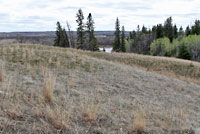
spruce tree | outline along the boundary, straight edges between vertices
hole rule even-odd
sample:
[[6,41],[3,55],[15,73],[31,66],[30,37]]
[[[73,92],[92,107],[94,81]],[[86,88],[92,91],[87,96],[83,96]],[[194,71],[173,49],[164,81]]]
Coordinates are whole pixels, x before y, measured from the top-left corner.
[[131,32],[129,32],[129,39],[135,39],[136,37],[136,32],[134,30]]
[[141,33],[140,32],[140,26],[138,24],[137,29],[137,34]]
[[60,22],[57,22],[56,36],[54,42],[54,46],[61,46],[62,30],[62,26],[61,28]]
[[184,33],[182,25],[179,29],[178,36],[182,36],[180,37],[184,36]]
[[178,31],[176,24],[175,24],[173,28],[173,36],[174,34],[173,38],[177,38],[178,37],[178,33],[177,29]]
[[69,39],[66,31],[65,28],[63,28],[62,32],[62,36],[61,40],[62,38],[61,43],[62,47],[70,47],[69,43]]
[[162,25],[163,24],[158,24],[156,28],[156,37],[157,39],[165,37],[164,36],[164,29]]
[[200,35],[200,20],[195,20],[195,23],[192,27],[192,31],[191,29],[192,33],[193,34]]
[[65,47],[69,47],[69,41],[68,36],[64,27],[63,29],[60,23],[61,22],[57,22],[57,26],[56,35],[54,42],[54,46]]
[[93,14],[89,13],[86,24],[86,28],[87,38],[87,49],[93,51],[98,51],[99,49],[98,45],[97,44],[97,38],[95,37],[94,30],[94,21],[92,17],[92,15]]
[[79,9],[77,14],[76,15],[77,19],[76,22],[78,23],[77,34],[77,48],[80,49],[86,49],[85,40],[85,31],[84,27],[85,27],[83,20],[84,20],[84,16],[82,11],[83,10]]
[[148,33],[147,28],[143,25],[142,29],[142,33],[145,34],[147,34]]
[[117,17],[115,25],[115,34],[114,32],[115,36],[113,47],[113,51],[120,51],[120,23],[118,17]]
[[190,35],[191,34],[191,30],[189,26],[189,24],[186,28],[185,32],[186,36]]
[[164,24],[164,36],[168,37],[170,40],[170,42],[172,42],[174,37],[173,25],[172,22],[172,17],[171,17],[167,18],[167,19]]
[[179,49],[178,58],[187,59],[187,60],[191,60],[191,55],[188,48],[185,44],[181,44],[179,47]]
[[121,39],[121,51],[124,52],[126,51],[125,46],[125,30],[124,26],[122,26],[122,30]]

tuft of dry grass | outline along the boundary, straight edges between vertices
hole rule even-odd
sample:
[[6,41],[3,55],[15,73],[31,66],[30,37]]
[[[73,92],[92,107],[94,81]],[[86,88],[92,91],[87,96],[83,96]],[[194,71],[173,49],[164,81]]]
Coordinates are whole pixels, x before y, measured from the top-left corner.
[[73,73],[72,72],[71,77],[69,77],[68,85],[70,89],[74,87],[75,85],[75,78],[73,77],[75,77]]
[[52,72],[48,71],[47,70],[44,77],[43,88],[43,93],[45,101],[49,103],[53,102],[54,97],[53,96],[53,92],[55,85],[56,81],[56,77]]
[[95,104],[95,100],[90,100],[86,101],[86,102],[82,104],[82,116],[84,121],[92,123],[96,122],[98,117],[99,107],[100,104],[98,103],[99,104]]
[[146,114],[144,110],[138,110],[133,112],[134,121],[132,123],[134,124],[131,124],[131,130],[140,131],[144,131],[146,126]]
[[14,107],[12,107],[6,111],[7,115],[11,118],[15,120],[16,119],[23,118],[23,115],[19,109]]
[[96,122],[97,118],[97,113],[96,109],[91,107],[87,107],[87,109],[86,107],[83,113],[83,117],[85,121],[90,122]]
[[47,119],[50,123],[51,124],[55,127],[54,128],[61,130],[66,130],[68,129],[68,125],[70,114],[65,111],[66,110],[62,110],[58,107],[53,108],[55,109],[49,107],[48,105],[46,108],[46,117]]
[[4,63],[0,63],[1,64],[0,67],[0,82],[2,82],[5,78],[5,72]]

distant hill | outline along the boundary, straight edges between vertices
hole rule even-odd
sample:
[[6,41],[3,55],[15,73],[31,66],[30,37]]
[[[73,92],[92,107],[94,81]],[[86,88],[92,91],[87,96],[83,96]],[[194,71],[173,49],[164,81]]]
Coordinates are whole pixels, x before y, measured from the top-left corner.
[[[54,40],[56,33],[55,35],[55,31],[41,31],[39,32],[0,32],[0,40],[5,40],[6,38],[6,40],[10,39],[15,40],[14,42],[26,43],[37,44],[49,45],[53,45]],[[103,46],[112,46],[114,39],[114,31],[96,31],[95,34],[98,40],[98,45]],[[76,37],[76,31],[73,31],[74,36]],[[127,36],[129,32],[126,32]],[[6,41],[2,41],[4,42]]]
[[[25,37],[55,37],[55,31],[41,31],[39,32],[0,32],[0,39],[4,39],[7,38],[5,39],[15,38],[20,36]],[[107,36],[112,36],[114,35],[114,31],[95,31],[95,35],[98,36],[104,35]],[[76,31],[73,31],[74,35],[76,35]],[[128,35],[129,32],[127,30],[126,34]]]

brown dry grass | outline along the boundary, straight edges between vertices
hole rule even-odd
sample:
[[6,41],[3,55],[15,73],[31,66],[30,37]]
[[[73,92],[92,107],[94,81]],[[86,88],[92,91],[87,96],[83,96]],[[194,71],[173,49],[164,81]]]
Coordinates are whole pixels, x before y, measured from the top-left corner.
[[[173,126],[180,128],[185,124],[186,128],[191,127],[185,123],[190,116],[194,119],[194,115],[191,115],[186,116],[186,112],[185,108],[181,108],[175,113],[166,114],[165,105],[169,105],[167,100],[177,102],[171,98],[174,94],[169,92],[175,91],[184,96],[184,91],[190,96],[195,89],[195,85],[190,93],[188,90],[189,84],[183,84],[180,82],[184,90],[178,89],[179,85],[175,86],[173,82],[168,83],[161,91],[160,87],[165,79],[160,76],[155,76],[148,77],[148,73],[130,74],[134,70],[130,70],[131,67],[123,66],[123,64],[147,68],[150,70],[163,66],[174,65],[175,61],[173,60],[169,63],[162,59],[160,66],[157,63],[151,67],[150,64],[157,59],[148,60],[152,58],[140,56],[135,57],[130,54],[112,54],[108,55],[104,53],[94,53],[71,49],[65,49],[61,48],[36,45],[13,45],[9,46],[0,46],[0,60],[6,62],[6,72],[4,68],[2,72],[6,73],[6,78],[0,84],[0,89],[9,94],[0,95],[0,133],[17,133],[14,130],[20,131],[26,134],[31,133],[69,133],[73,134],[78,133],[118,133],[120,132],[126,134],[129,130],[131,125],[131,131],[144,131],[154,129],[169,129]],[[148,87],[148,81],[143,81],[144,77],[153,78],[160,83],[157,87]],[[150,101],[157,96],[161,96],[156,99],[156,105]],[[148,109],[142,109],[136,110],[138,105]],[[191,108],[191,111],[195,113],[193,106],[187,106]],[[194,64],[195,68],[198,74],[198,67]],[[132,115],[133,119],[130,123],[129,121]],[[133,116],[130,111],[134,109]],[[183,66],[182,71],[184,71],[186,66]],[[197,126],[199,121],[194,121]],[[167,92],[168,88],[173,89]],[[179,65],[186,64],[180,62]],[[152,83],[152,86],[158,83]],[[107,60],[99,60],[98,58]],[[179,121],[179,125],[175,124]],[[167,97],[166,93],[170,94]],[[159,101],[164,102],[159,104]],[[160,90],[157,90],[158,86]],[[152,109],[158,107],[158,109]],[[138,58],[137,60],[133,58]]]
[[87,52],[83,52],[90,56],[99,58],[118,63],[120,63],[135,67],[140,67],[138,68],[144,69],[148,71],[159,73],[163,75],[165,75],[169,77],[176,78],[183,80],[200,84],[200,63],[198,62],[190,61],[181,59],[165,57],[153,56],[145,55],[121,53],[110,53],[112,54],[103,53],[95,52],[97,53]]
[[131,128],[130,126],[131,131],[144,131],[146,126],[146,112],[143,110],[137,110],[133,112],[133,122],[130,124]]
[[10,117],[8,118],[16,119],[23,118],[23,115],[21,111],[20,110],[20,106],[18,105],[13,105],[11,106],[7,109],[6,114]]
[[46,101],[46,102],[51,103],[52,103],[54,99],[53,94],[53,93],[55,86],[56,80],[56,76],[51,72],[47,70],[43,81],[44,81],[43,86],[43,94]]
[[70,127],[68,126],[70,114],[66,112],[66,111],[59,108],[60,107],[55,107],[54,109],[48,106],[46,108],[46,117],[50,124],[51,124],[57,129],[62,130],[66,130]]
[[84,104],[82,107],[82,114],[83,118],[85,121],[93,123],[97,121],[99,107],[98,104],[96,106],[93,102],[93,105],[90,101],[88,104]]
[[5,78],[5,70],[4,63],[2,62],[0,62],[0,82],[2,82]]

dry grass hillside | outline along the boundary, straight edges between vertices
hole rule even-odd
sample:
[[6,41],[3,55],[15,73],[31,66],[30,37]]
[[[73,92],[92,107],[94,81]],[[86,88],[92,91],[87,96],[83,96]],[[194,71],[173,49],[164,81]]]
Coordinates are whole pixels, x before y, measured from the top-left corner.
[[16,44],[12,45],[0,45],[0,133],[7,134],[28,134],[32,133],[37,134],[138,134],[194,134],[194,130],[200,127],[200,84],[200,63],[168,58],[146,56],[131,54],[120,54],[116,53],[108,54],[99,52],[95,53],[77,50],[35,45],[25,45]]

